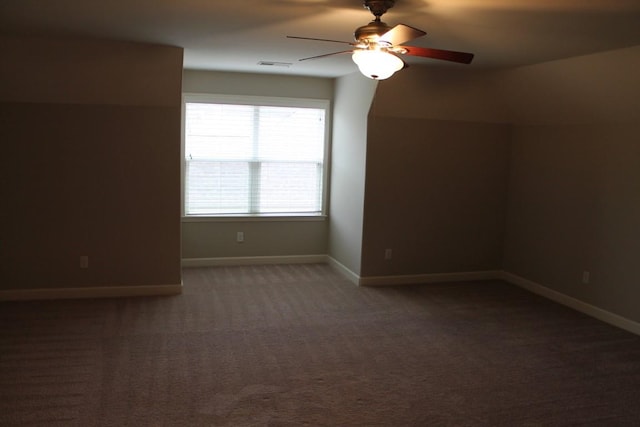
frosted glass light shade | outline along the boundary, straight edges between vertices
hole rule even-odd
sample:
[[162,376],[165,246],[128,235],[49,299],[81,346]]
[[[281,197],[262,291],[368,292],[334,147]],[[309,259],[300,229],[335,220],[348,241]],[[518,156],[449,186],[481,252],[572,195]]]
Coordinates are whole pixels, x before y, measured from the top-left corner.
[[390,53],[379,50],[355,50],[352,56],[353,61],[357,64],[359,69],[362,74],[369,78],[377,80],[383,80],[389,78],[397,71],[404,67],[404,63],[400,58]]

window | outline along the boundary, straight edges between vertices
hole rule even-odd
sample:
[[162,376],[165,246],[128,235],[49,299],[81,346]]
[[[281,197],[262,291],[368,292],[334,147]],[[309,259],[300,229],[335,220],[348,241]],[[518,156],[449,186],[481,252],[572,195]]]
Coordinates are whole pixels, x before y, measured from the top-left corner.
[[328,101],[313,100],[210,96],[206,95],[185,95],[184,114],[184,216],[283,215],[319,215],[323,214],[326,146],[325,142]]

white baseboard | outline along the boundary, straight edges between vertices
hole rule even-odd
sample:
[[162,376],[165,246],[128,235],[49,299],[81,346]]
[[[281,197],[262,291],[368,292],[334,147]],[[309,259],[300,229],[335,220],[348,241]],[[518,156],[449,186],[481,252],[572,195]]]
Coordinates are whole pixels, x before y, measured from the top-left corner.
[[493,280],[499,278],[500,271],[488,271],[463,272],[451,273],[438,273],[410,275],[384,276],[380,276],[360,277],[359,284],[363,286],[377,286],[402,285],[436,283],[484,280]]
[[401,285],[437,283],[461,281],[490,280],[501,279],[501,271],[488,271],[445,273],[406,275],[380,276],[374,276],[362,277],[357,274],[333,258],[328,256],[327,262],[335,269],[345,275],[348,280],[359,286],[378,286]]
[[511,273],[504,271],[500,273],[502,280],[523,288],[529,291],[566,306],[607,323],[638,335],[640,335],[640,323],[631,320],[587,303],[554,290],[532,281]]
[[[361,277],[333,258],[327,255],[297,255],[292,256],[229,257],[219,258],[194,258],[182,260],[182,267],[201,267],[231,265],[313,263],[327,263],[342,274],[352,283],[359,286],[379,286],[402,285],[484,280],[502,280],[620,328],[640,336],[640,323],[579,300],[512,273],[494,270],[485,271],[407,275]],[[75,288],[50,288],[4,290],[0,291],[0,301],[38,300],[49,299],[104,298],[148,296],[166,296],[182,294],[182,283],[170,285],[129,286],[110,286]]]
[[175,284],[173,285],[126,286],[89,287],[81,288],[58,288],[20,289],[0,291],[0,301],[38,300],[57,299],[101,298],[129,297],[148,296],[165,296],[178,295],[182,293],[183,284]]
[[230,257],[208,258],[186,258],[182,259],[182,266],[187,268],[192,267],[208,267],[221,266],[244,265],[286,264],[315,263],[327,263],[328,258],[327,255],[294,255],[290,256],[267,256],[245,257]]
[[360,285],[360,276],[355,273],[338,261],[331,257],[327,257],[327,262],[332,268],[336,270],[342,274],[351,282],[356,285]]
[[607,323],[640,336],[640,323],[634,321],[556,291],[537,283],[505,271],[492,270],[488,271],[428,274],[361,277],[334,259],[329,256],[328,263],[341,272],[353,283],[360,286],[380,286],[437,283],[482,280],[501,280],[517,286]]

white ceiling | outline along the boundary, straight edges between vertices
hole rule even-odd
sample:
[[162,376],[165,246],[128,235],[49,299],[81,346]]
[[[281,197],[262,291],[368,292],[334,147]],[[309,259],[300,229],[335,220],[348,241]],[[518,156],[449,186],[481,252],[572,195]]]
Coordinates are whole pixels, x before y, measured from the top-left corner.
[[[343,50],[350,46],[334,43],[288,39],[287,35],[352,41],[353,30],[371,20],[372,16],[362,5],[361,0],[45,0],[0,0],[0,33],[51,37],[86,36],[174,45],[185,48],[185,68],[333,77],[353,72],[357,69],[347,54],[299,63],[298,59]],[[410,45],[471,52],[476,55],[472,66],[421,58],[410,58],[406,61],[412,65],[487,68],[519,66],[625,47],[640,45],[640,0],[398,0],[383,18],[388,25],[402,23],[425,30],[428,35],[405,44]],[[290,67],[259,66],[259,60],[292,63]]]

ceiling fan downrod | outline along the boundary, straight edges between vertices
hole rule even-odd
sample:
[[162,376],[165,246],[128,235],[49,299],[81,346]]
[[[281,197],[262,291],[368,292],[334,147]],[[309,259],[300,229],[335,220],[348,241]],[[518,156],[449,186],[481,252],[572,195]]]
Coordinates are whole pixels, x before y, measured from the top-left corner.
[[395,3],[395,0],[364,0],[363,6],[367,9],[376,17],[376,21],[379,21],[381,16],[389,9],[393,7]]

